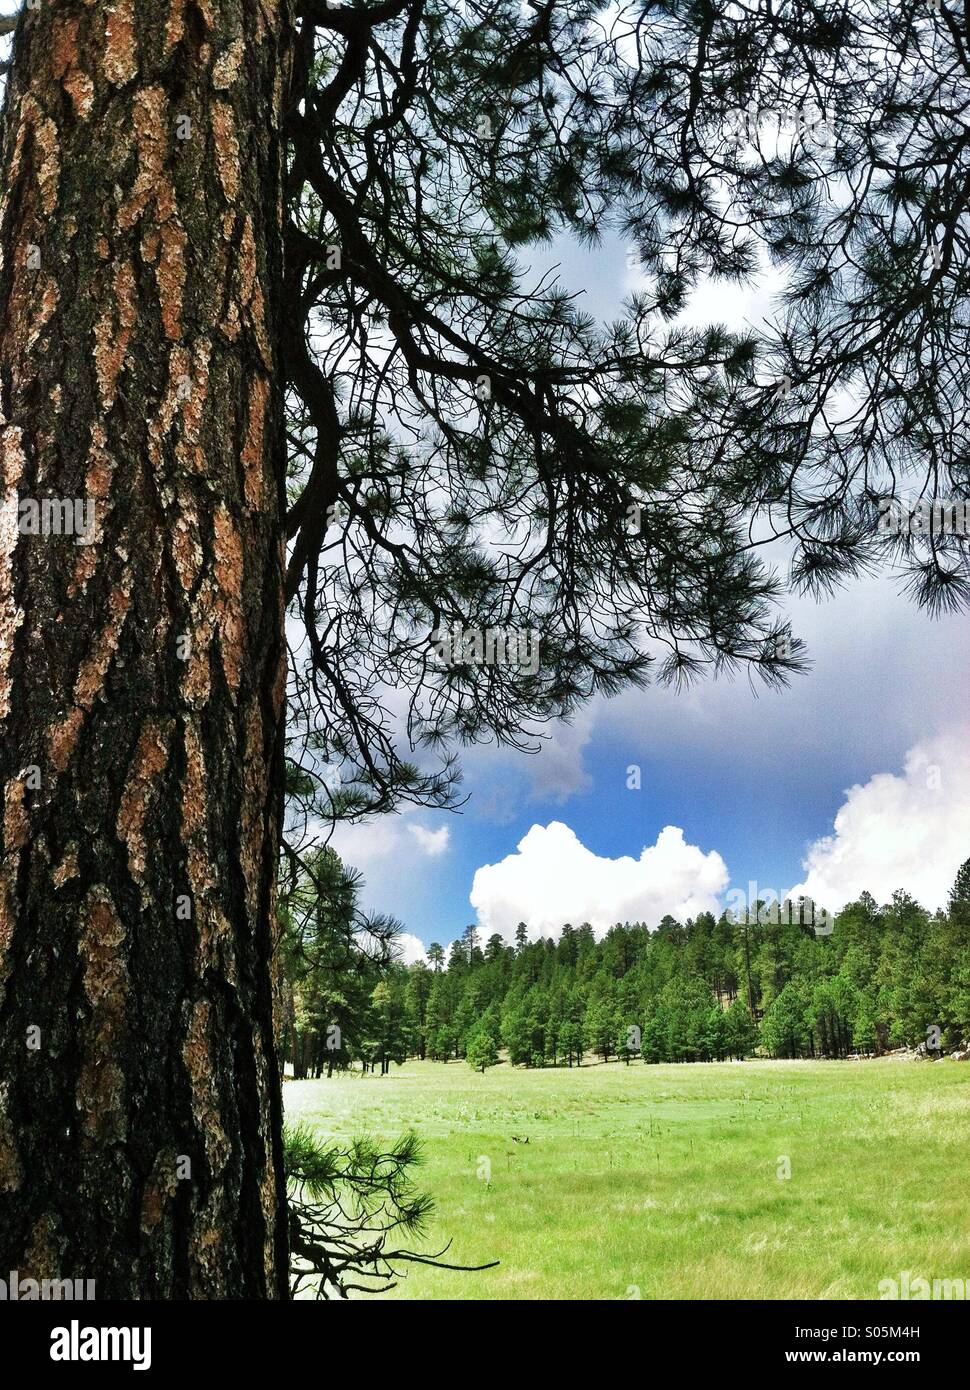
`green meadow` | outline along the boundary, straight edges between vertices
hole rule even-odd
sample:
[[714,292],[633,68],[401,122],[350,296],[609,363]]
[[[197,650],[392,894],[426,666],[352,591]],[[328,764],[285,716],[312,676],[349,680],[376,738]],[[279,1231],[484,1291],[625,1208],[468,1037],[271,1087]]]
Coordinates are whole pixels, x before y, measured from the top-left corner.
[[499,1268],[471,1275],[416,1267],[388,1297],[419,1299],[646,1299],[879,1298],[879,1282],[908,1270],[929,1279],[970,1279],[970,1065],[947,1061],[768,1062],[661,1065],[586,1064],[580,1069],[523,1070],[502,1064],[481,1075],[462,1063],[411,1062],[388,1075],[285,1083],[287,1120],[303,1120],[341,1142],[361,1132],[390,1140],[412,1127],[423,1140],[425,1161],[417,1176],[438,1205],[420,1248],[431,1251],[453,1238],[448,1258],[465,1264],[499,1259]]

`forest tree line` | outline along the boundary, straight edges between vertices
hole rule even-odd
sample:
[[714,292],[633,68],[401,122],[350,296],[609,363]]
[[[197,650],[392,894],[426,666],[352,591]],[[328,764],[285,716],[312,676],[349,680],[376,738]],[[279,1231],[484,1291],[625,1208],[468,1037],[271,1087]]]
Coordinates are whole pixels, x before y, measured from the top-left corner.
[[740,1059],[756,1054],[784,1058],[841,1058],[853,1054],[876,1055],[903,1045],[945,1051],[970,1038],[970,859],[960,869],[946,909],[930,913],[902,890],[882,907],[866,892],[834,917],[831,934],[819,934],[799,920],[798,910],[759,902],[743,920],[703,913],[682,923],[667,915],[653,930],[643,922],[617,924],[598,941],[590,924],[564,924],[558,940],[531,937],[526,923],[517,925],[514,945],[470,925],[448,950],[433,942],[424,960],[407,966],[394,958],[394,920],[364,918],[357,907],[359,878],[328,851],[318,861],[318,883],[284,899],[284,964],[287,990],[285,1052],[296,1076],[331,1074],[354,1065],[383,1072],[411,1057],[445,1062],[462,1058],[481,1070],[505,1057],[513,1066],[578,1066],[586,1056],[648,1063]]

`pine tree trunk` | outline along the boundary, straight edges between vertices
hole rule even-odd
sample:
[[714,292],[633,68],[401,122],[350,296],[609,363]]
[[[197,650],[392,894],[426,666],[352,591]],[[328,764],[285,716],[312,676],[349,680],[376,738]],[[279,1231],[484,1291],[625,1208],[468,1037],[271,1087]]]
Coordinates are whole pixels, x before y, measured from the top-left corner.
[[[4,800],[0,895],[0,1268],[29,1277],[93,1277],[98,1298],[286,1297],[286,1253],[279,1072],[275,1054],[273,963],[285,663],[281,594],[282,429],[275,343],[281,252],[281,113],[288,35],[284,8],[254,0],[60,0],[27,10],[19,26],[0,140],[0,483],[0,770]],[[95,522],[87,536],[24,533],[18,500],[53,498],[93,501]]]

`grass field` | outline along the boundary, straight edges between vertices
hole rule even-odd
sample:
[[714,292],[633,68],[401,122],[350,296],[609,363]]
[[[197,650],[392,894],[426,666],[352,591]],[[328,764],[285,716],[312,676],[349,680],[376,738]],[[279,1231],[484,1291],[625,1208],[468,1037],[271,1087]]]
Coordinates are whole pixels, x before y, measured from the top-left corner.
[[305,1119],[327,1135],[345,1139],[358,1132],[389,1138],[413,1127],[424,1141],[426,1162],[419,1172],[421,1184],[438,1204],[424,1248],[453,1236],[450,1258],[469,1263],[498,1258],[500,1268],[476,1275],[415,1269],[390,1297],[484,1299],[581,1298],[879,1298],[879,1282],[908,1270],[927,1278],[970,1279],[970,1064],[882,1061],[852,1063],[762,1062],[652,1066],[588,1065],[579,1070],[514,1070],[503,1064],[481,1076],[463,1064],[410,1063],[388,1075],[285,1083],[287,1120]]

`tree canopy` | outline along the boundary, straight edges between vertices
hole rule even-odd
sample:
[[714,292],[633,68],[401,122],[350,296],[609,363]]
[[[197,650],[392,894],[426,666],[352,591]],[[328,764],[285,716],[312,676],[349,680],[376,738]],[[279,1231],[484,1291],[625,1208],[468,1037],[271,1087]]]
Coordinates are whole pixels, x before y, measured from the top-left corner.
[[[879,526],[889,499],[966,498],[966,47],[955,10],[918,4],[642,2],[602,10],[588,3],[423,0],[343,7],[303,0],[287,131],[290,147],[286,240],[290,471],[288,595],[294,608],[291,752],[310,778],[303,813],[354,819],[408,800],[447,806],[458,796],[455,745],[487,736],[529,747],[539,727],[592,692],[746,666],[773,682],[804,666],[805,654],[777,605],[787,583],[820,590],[883,560],[901,566],[918,601],[937,609],[966,599],[965,539],[932,525],[920,534]],[[574,236],[607,258],[633,253],[643,278],[615,324],[597,324],[554,276],[527,270],[528,247]],[[680,315],[699,286],[754,280],[773,266],[784,278],[769,321],[740,330],[687,328]],[[468,633],[536,634],[539,662],[484,660]],[[775,538],[786,543],[788,575],[777,574]]]

